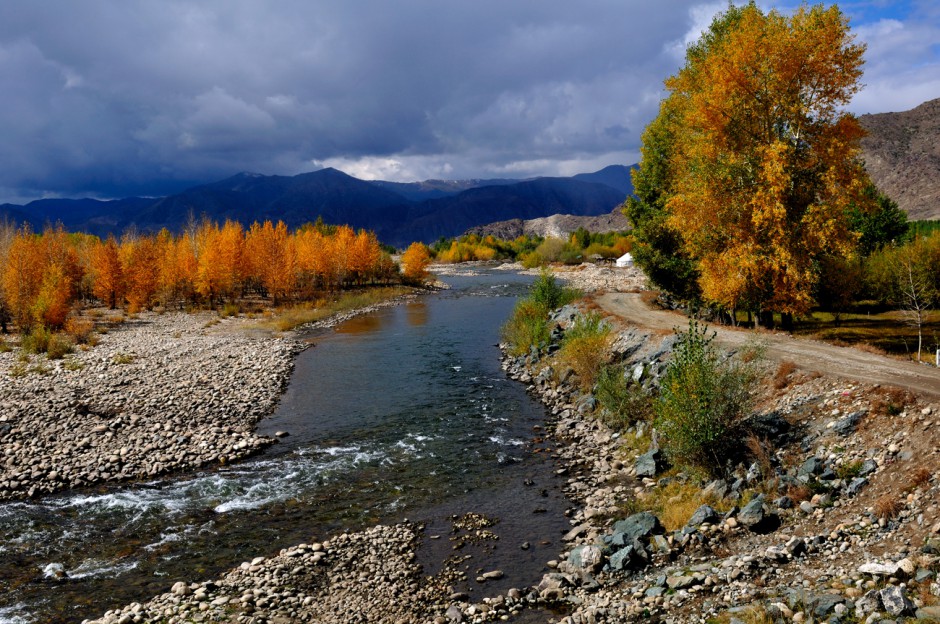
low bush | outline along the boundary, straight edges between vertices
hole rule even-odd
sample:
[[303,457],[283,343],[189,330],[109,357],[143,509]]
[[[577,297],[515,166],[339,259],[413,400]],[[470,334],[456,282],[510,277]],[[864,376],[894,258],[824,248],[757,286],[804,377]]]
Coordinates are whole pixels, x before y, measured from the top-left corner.
[[577,375],[581,389],[588,392],[594,385],[602,368],[606,363],[612,335],[611,328],[597,312],[589,312],[578,316],[575,321],[565,333],[561,348],[557,356],[560,363],[569,366]]
[[601,418],[604,423],[616,430],[624,430],[639,421],[647,421],[652,419],[652,395],[643,388],[640,383],[635,382],[622,365],[603,366],[597,378],[595,395],[602,408],[601,413]]
[[701,327],[692,319],[687,332],[680,332],[672,358],[661,383],[660,392],[654,403],[657,429],[662,433],[664,450],[674,464],[702,469],[712,475],[719,474],[735,445],[737,427],[751,409],[757,377],[753,368],[730,359],[723,361],[719,352],[712,343],[715,334],[708,336],[707,327]]
[[538,277],[532,285],[530,289],[530,296],[534,302],[543,307],[547,314],[550,311],[563,306],[579,298],[581,294],[577,290],[561,286],[553,274],[548,269],[543,269]]
[[501,334],[503,339],[509,346],[510,354],[518,356],[529,352],[534,347],[538,349],[549,343],[551,331],[546,308],[529,297],[518,301],[509,320],[502,328]]
[[781,390],[787,387],[790,382],[789,377],[796,369],[796,365],[791,361],[786,360],[780,363],[774,376],[773,383],[775,389]]
[[889,493],[882,496],[875,501],[873,510],[876,517],[882,520],[890,520],[897,516],[903,508],[903,504],[896,494]]
[[241,308],[239,304],[230,302],[225,304],[219,309],[218,313],[221,318],[236,317],[241,313]]
[[51,336],[46,348],[46,352],[48,359],[61,359],[66,355],[72,353],[74,345],[68,337],[61,334],[55,334]]
[[92,337],[94,329],[94,322],[91,318],[78,316],[71,316],[65,320],[64,331],[78,344],[88,344],[93,340]]
[[51,331],[44,326],[36,326],[27,334],[22,338],[21,345],[22,349],[28,353],[41,354],[46,352],[53,335]]
[[529,269],[546,266],[546,259],[540,255],[537,251],[532,251],[532,252],[524,254],[520,257],[520,261],[523,267],[524,268]]

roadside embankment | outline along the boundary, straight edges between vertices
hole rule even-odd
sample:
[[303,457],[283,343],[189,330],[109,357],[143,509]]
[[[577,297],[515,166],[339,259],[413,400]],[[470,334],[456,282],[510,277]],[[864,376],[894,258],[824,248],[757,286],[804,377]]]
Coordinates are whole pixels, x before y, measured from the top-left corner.
[[[671,467],[643,421],[621,431],[611,430],[598,419],[601,409],[592,393],[580,392],[569,371],[553,369],[552,348],[504,361],[508,375],[528,385],[557,419],[553,429],[562,471],[568,478],[568,496],[579,504],[565,539],[568,544],[537,587],[539,600],[571,610],[559,621],[565,624],[642,621],[876,621],[907,616],[937,618],[940,588],[936,580],[940,565],[940,482],[937,475],[936,405],[900,390],[859,384],[800,370],[797,364],[770,373],[761,388],[758,406],[748,424],[758,448],[720,478],[710,478]],[[647,387],[654,387],[668,365],[673,337],[626,327],[614,342],[612,358]],[[564,322],[569,310],[555,317]]]

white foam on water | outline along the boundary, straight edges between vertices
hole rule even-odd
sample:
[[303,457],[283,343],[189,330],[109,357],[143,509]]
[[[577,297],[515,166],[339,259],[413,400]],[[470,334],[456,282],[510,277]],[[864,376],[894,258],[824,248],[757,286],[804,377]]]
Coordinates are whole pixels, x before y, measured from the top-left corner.
[[235,510],[254,509],[289,498],[292,493],[286,488],[282,488],[279,483],[259,482],[248,487],[244,493],[233,499],[219,505],[214,508],[215,513],[224,513]]
[[138,566],[138,562],[134,561],[119,563],[110,562],[93,559],[89,559],[82,562],[76,569],[66,571],[67,576],[71,579],[79,579],[93,577],[116,577],[129,571],[134,569]]
[[61,578],[65,572],[65,568],[63,564],[57,562],[53,562],[46,565],[43,569],[43,574],[44,578]]
[[28,605],[19,603],[7,606],[0,606],[0,624],[28,624],[33,621],[27,615],[30,609]]
[[512,439],[508,439],[500,435],[494,435],[489,437],[490,441],[501,446],[521,446],[525,444],[525,440]]

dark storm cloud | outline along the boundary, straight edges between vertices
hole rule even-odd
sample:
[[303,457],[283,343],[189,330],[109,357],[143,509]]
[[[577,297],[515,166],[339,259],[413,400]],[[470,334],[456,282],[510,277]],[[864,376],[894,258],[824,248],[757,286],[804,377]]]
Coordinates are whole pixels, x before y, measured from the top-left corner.
[[0,9],[0,198],[48,194],[83,195],[162,194],[200,180],[210,180],[243,170],[290,174],[332,164],[359,176],[403,179],[500,175],[568,174],[636,160],[640,132],[656,112],[663,79],[679,66],[684,42],[725,5],[673,0],[498,1],[402,0],[181,2],[8,0]]

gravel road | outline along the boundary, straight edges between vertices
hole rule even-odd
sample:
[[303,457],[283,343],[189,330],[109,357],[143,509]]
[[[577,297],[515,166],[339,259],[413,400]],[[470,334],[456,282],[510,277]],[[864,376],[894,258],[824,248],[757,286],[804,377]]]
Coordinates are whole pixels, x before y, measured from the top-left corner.
[[[711,326],[717,333],[717,340],[728,347],[740,347],[750,340],[758,339],[766,348],[766,357],[780,361],[790,360],[801,369],[867,383],[901,387],[916,393],[940,396],[940,369],[870,353],[849,347],[839,347],[817,341],[793,337],[788,334]],[[606,293],[595,297],[595,302],[606,312],[622,319],[626,324],[658,331],[667,331],[687,325],[687,319],[679,313],[653,308],[643,301],[639,293]]]

